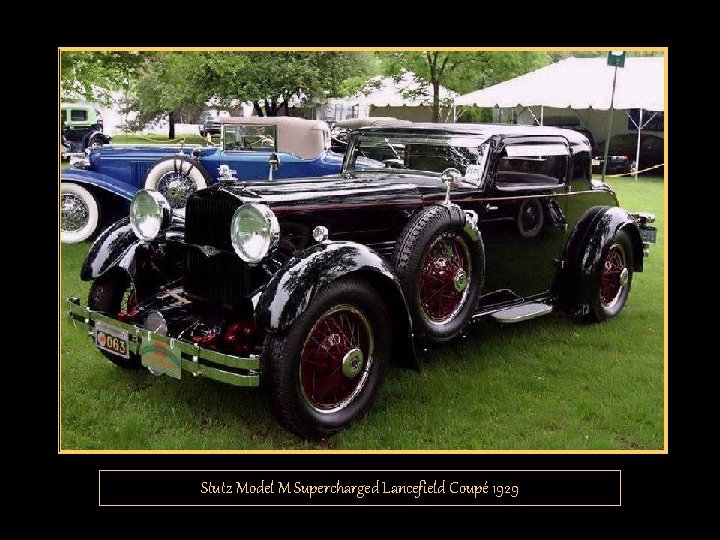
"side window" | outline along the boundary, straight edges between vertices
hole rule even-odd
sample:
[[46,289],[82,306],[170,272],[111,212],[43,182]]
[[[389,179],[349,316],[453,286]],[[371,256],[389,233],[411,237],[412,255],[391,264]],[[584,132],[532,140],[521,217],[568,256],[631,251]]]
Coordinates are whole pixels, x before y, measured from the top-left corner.
[[81,109],[70,109],[70,120],[75,121],[82,122],[87,121],[88,115],[87,110]]
[[60,116],[61,122],[66,122],[67,120],[67,109],[61,109],[61,113]]
[[590,170],[590,158],[588,152],[579,152],[573,156],[573,171],[572,178],[577,180],[578,179],[588,179],[591,177]]
[[546,145],[519,145],[507,146],[498,166],[497,183],[500,186],[519,187],[523,186],[532,187],[559,185],[564,183],[567,172],[568,160],[568,151],[566,146],[558,144],[550,144]]
[[276,149],[276,126],[262,125],[225,125],[224,149],[227,151],[260,151],[269,152]]

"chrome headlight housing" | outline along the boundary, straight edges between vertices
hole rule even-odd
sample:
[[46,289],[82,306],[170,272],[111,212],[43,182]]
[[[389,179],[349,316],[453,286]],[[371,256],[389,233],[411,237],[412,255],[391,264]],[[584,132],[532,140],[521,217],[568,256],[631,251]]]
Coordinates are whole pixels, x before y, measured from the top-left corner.
[[278,242],[280,231],[278,220],[272,210],[267,205],[252,203],[245,203],[236,210],[232,219],[230,233],[232,245],[238,256],[244,261],[251,264],[256,264],[263,260],[269,252]]
[[134,232],[139,239],[148,242],[154,240],[159,233],[167,229],[170,225],[172,218],[172,210],[169,204],[163,195],[155,190],[144,189],[137,192],[132,201],[130,207],[130,223]]

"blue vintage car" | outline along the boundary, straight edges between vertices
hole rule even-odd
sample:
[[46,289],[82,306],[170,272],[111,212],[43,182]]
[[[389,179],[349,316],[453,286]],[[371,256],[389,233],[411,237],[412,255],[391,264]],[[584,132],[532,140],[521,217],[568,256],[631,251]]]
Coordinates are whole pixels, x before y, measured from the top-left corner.
[[159,190],[174,208],[183,208],[189,195],[216,182],[220,179],[235,176],[242,181],[329,175],[339,173],[344,156],[330,151],[330,133],[326,122],[288,117],[223,117],[222,122],[222,141],[220,146],[186,147],[179,145],[112,145],[89,149],[85,158],[73,160],[71,168],[63,170],[61,176],[61,242],[66,243],[77,243],[88,239],[105,223],[127,214],[129,203],[137,191],[143,188]]

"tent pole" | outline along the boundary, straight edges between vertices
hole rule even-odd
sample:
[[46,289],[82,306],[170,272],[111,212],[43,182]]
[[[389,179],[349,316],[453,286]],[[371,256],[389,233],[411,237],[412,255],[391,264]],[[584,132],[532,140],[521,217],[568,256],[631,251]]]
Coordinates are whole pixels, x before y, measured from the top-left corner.
[[643,108],[639,108],[639,121],[637,126],[638,128],[638,133],[636,153],[635,168],[635,182],[638,178],[639,162],[640,147],[641,139],[641,132],[643,125]]
[[544,124],[544,105],[541,105],[540,112],[540,125],[543,126]]
[[613,115],[614,101],[614,97],[616,86],[617,70],[618,68],[616,64],[614,68],[614,73],[612,89],[608,124],[606,142],[605,140],[604,156],[602,172],[602,176],[601,180],[604,182],[606,174],[607,164],[609,145],[609,141],[611,132]]
[[456,123],[457,121],[457,108],[455,102],[453,102],[453,123]]

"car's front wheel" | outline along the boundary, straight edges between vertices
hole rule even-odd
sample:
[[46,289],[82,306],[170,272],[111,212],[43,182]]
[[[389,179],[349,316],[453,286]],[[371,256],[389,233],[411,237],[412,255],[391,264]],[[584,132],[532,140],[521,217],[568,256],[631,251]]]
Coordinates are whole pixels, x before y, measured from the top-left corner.
[[96,198],[88,189],[78,184],[61,182],[61,217],[60,226],[62,243],[77,243],[87,240],[92,237],[98,227],[100,216],[99,206]]
[[320,291],[287,333],[268,335],[263,350],[262,385],[266,388],[272,411],[283,426],[302,437],[315,438],[327,436],[345,428],[367,411],[374,400],[390,357],[392,323],[387,309],[378,291],[361,279],[347,278],[332,283]]

